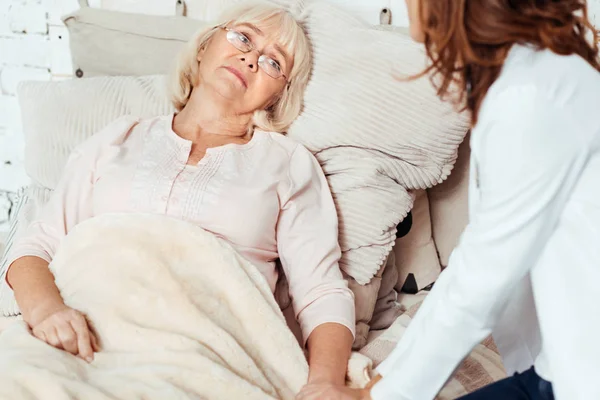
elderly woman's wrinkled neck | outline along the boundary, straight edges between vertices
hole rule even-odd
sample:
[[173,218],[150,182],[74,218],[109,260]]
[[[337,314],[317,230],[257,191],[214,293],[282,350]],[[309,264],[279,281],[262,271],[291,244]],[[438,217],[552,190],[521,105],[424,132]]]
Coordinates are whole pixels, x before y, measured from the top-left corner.
[[252,135],[248,128],[251,124],[253,113],[240,114],[236,114],[228,103],[227,99],[223,98],[216,92],[206,88],[204,85],[200,85],[193,90],[187,105],[180,112],[176,114],[173,120],[173,130],[179,135],[184,138],[195,142],[206,136],[217,136],[229,137],[232,139],[250,139]]

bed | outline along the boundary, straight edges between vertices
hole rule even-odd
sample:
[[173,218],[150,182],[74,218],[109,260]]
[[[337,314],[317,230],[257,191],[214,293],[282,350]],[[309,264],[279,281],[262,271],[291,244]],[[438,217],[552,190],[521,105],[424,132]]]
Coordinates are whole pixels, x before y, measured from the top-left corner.
[[[505,372],[497,349],[492,339],[488,338],[476,347],[464,361],[453,377],[445,386],[438,396],[436,400],[452,400],[488,384],[505,377]],[[424,291],[415,295],[405,294],[400,294],[398,300],[405,312],[387,329],[370,331],[368,344],[359,352],[372,360],[374,368],[384,360],[393,349],[395,344],[402,335],[426,294],[428,292]],[[19,317],[0,317],[0,333],[9,325],[23,318]]]
[[[450,178],[442,184],[431,188],[429,184],[411,192],[410,202],[414,201],[413,213],[413,227],[408,235],[396,241],[392,253],[394,258],[388,258],[388,263],[374,279],[379,285],[367,286],[369,293],[364,303],[371,303],[366,313],[367,317],[360,317],[364,333],[369,332],[366,342],[360,353],[370,358],[375,367],[388,355],[402,335],[427,293],[424,289],[433,283],[447,262],[449,255],[466,223],[466,200],[468,160],[468,145],[463,145],[459,151],[458,161]],[[475,348],[437,398],[447,400],[454,399],[505,376],[500,357],[492,339],[487,339]],[[68,153],[66,143],[60,142],[64,148],[45,164],[39,160],[50,157],[49,153],[40,148],[27,155],[31,159],[35,156],[37,165],[28,173],[34,172],[33,181],[39,185],[30,187],[28,206],[32,209],[46,200],[52,186],[51,182],[60,172],[56,158],[65,158]],[[28,90],[26,86],[20,89],[21,102],[25,97],[30,99],[29,108],[41,109],[38,104],[44,93],[50,101],[58,104],[61,100],[54,91],[39,85]],[[94,74],[109,75],[97,64],[86,68],[84,59],[75,57],[93,53],[99,58],[102,50],[91,52],[87,46],[73,53],[75,66],[79,65],[86,77]],[[30,143],[47,143],[49,124],[41,119],[29,119],[27,131],[39,133],[39,137],[31,136],[26,140]],[[369,23],[390,12],[374,2],[370,7],[371,11]],[[21,317],[0,317],[0,332],[14,322]],[[72,40],[76,39],[74,21],[78,18],[83,21],[82,15],[70,19]],[[387,308],[387,312],[377,312],[379,302],[393,305]],[[454,162],[455,153],[451,153],[448,169],[448,174]],[[135,105],[127,104],[127,111],[138,110]],[[389,301],[390,296],[395,297],[399,291],[397,302]],[[68,88],[65,83],[63,94],[76,88]],[[46,111],[53,121],[55,116],[53,111]],[[461,137],[451,145],[458,147]],[[144,89],[150,87],[148,81],[144,81]],[[73,109],[79,104],[70,104],[68,109]],[[154,35],[155,24],[149,24]],[[128,70],[124,75],[136,75]],[[327,108],[319,103],[315,108]],[[86,93],[99,91],[86,89]],[[448,177],[439,175],[440,181]],[[53,176],[48,170],[57,171]],[[55,130],[62,133],[64,127]],[[122,102],[120,97],[114,104]],[[29,146],[29,152],[36,146]],[[99,41],[96,45],[105,45]],[[127,64],[127,60],[123,59],[123,64]],[[392,10],[397,14],[397,7]],[[405,22],[403,15],[401,24]]]

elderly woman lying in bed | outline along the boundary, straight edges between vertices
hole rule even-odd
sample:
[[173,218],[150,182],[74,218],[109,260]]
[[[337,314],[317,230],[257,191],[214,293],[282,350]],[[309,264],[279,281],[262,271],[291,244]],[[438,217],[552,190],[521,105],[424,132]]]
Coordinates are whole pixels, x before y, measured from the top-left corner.
[[278,278],[274,260],[280,258],[289,283],[295,309],[309,353],[309,383],[343,384],[353,339],[354,319],[354,299],[338,268],[337,216],[328,186],[320,166],[308,150],[281,134],[299,114],[311,64],[309,45],[303,29],[287,12],[270,6],[256,5],[241,8],[223,24],[200,33],[189,43],[177,67],[172,89],[172,97],[177,113],[143,120],[124,132],[117,121],[75,149],[66,165],[62,179],[49,202],[24,236],[14,245],[9,257],[10,267],[7,276],[23,316],[37,338],[91,362],[97,342],[83,315],[65,305],[48,267],[62,240],[77,224],[92,217],[111,212],[158,213],[189,221],[224,239],[263,273],[273,291]]

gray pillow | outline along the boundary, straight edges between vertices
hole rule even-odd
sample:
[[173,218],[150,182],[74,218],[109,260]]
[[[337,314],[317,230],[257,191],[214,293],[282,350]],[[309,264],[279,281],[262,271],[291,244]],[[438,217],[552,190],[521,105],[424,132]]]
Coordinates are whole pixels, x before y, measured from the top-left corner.
[[103,75],[136,75],[169,74],[182,47],[197,31],[206,27],[208,23],[179,16],[158,16],[127,13],[84,7],[62,18],[69,31],[70,46],[74,72],[77,77],[89,77]]

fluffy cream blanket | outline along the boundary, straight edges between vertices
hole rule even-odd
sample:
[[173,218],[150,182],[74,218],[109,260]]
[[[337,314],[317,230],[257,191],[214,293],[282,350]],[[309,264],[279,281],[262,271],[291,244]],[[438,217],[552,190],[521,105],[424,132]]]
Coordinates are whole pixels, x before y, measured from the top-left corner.
[[[64,241],[51,266],[66,304],[87,314],[99,338],[102,349],[90,364],[35,339],[24,323],[15,323],[0,334],[0,399],[212,399],[292,399],[306,381],[308,368],[304,353],[288,327],[270,289],[259,271],[224,242],[206,231],[182,221],[156,215],[113,214],[95,218],[78,225]],[[349,370],[355,385],[363,385],[368,377],[368,361],[354,354]]]

